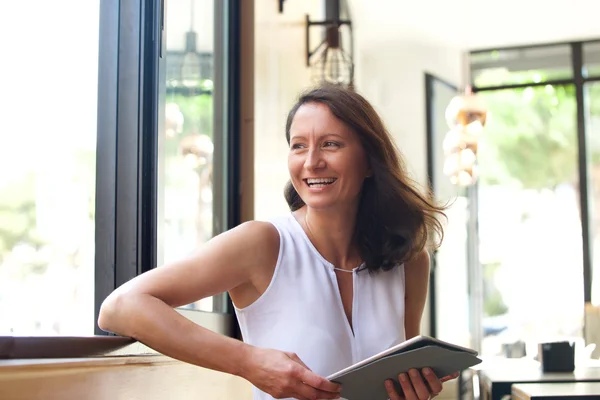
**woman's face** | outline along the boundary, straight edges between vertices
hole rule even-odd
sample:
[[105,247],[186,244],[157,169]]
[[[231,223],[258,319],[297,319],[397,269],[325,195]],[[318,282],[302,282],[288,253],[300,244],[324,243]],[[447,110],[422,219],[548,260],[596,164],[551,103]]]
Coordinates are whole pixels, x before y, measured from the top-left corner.
[[303,105],[297,110],[290,128],[290,149],[288,159],[288,166],[292,183],[294,187],[306,205],[316,209],[325,209],[337,206],[353,205],[357,204],[364,180],[370,173],[365,151],[356,133],[352,131],[332,114],[328,106],[318,103],[308,103]]

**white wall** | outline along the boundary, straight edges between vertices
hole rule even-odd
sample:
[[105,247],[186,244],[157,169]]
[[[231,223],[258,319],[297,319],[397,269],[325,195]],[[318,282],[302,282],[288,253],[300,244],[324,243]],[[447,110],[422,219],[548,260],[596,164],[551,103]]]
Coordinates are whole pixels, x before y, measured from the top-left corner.
[[458,47],[475,49],[587,39],[600,39],[600,25],[597,17],[600,13],[600,1],[596,0],[456,0],[421,0],[417,2],[406,2],[395,0],[351,0],[355,9],[360,8],[362,13],[355,13],[355,17],[367,13],[380,29],[387,28],[397,34],[402,33],[406,37],[416,37],[420,40],[436,43],[446,43]]
[[[356,87],[378,110],[405,156],[412,176],[422,184],[426,184],[426,135],[424,77],[426,71],[458,85],[460,84],[461,52],[458,47],[445,45],[416,27],[412,29],[399,29],[394,14],[382,12],[383,7],[377,7],[365,0],[351,0],[349,4],[355,34]],[[299,92],[311,84],[305,62],[305,15],[308,11],[313,19],[322,18],[322,0],[286,0],[284,14],[278,14],[276,4],[269,0],[256,0],[255,117],[255,217],[262,220],[288,211],[281,191],[287,179],[287,147],[284,135],[285,118],[290,107]],[[423,332],[428,333],[428,315],[424,314]],[[382,4],[392,5],[392,0],[382,0]]]
[[596,0],[502,0],[461,0],[471,4],[477,4],[477,12],[481,17],[472,18],[468,24],[469,41],[469,47],[473,49],[518,45],[522,45],[588,39],[600,39],[600,24],[597,19],[600,14],[600,1]]
[[285,137],[285,123],[288,112],[300,92],[311,85],[309,72],[306,67],[305,44],[305,14],[310,13],[312,19],[323,19],[323,6],[321,0],[285,0],[284,14],[279,14],[277,2],[269,0],[255,0],[255,128],[255,219],[265,219],[288,212],[289,209],[283,197],[283,188],[288,179],[287,160],[288,147]]
[[[383,13],[384,6],[393,4],[391,0],[382,0],[382,7],[377,7],[365,0],[350,0],[350,6],[354,28],[356,75],[356,87],[377,108],[407,159],[411,171],[416,179],[425,185],[426,179],[426,154],[424,72],[430,72],[457,85],[461,85],[461,52],[458,47],[441,43],[417,29],[400,29],[395,21],[396,15]],[[287,179],[286,144],[284,135],[285,117],[297,94],[311,84],[305,62],[305,14],[310,13],[312,19],[322,18],[322,0],[286,0],[284,14],[280,14],[270,0],[257,0],[256,5],[256,119],[255,132],[256,202],[255,209],[258,220],[287,210],[285,204],[280,202],[283,185]]]
[[[397,2],[383,0],[380,7],[375,7],[366,0],[351,0],[350,4],[355,31],[356,49],[356,77],[357,89],[364,94],[378,110],[406,160],[412,177],[424,186],[427,182],[426,131],[424,73],[429,72],[458,86],[461,86],[462,51],[457,45],[447,44],[435,39],[431,30],[427,34],[427,26],[420,24],[403,25],[398,23],[399,17],[404,20],[420,15],[425,15],[426,9],[422,3],[411,3],[410,8],[418,6],[424,14],[403,12],[391,12]],[[426,305],[422,321],[422,333],[429,334],[429,304]],[[386,12],[388,6],[392,8]]]

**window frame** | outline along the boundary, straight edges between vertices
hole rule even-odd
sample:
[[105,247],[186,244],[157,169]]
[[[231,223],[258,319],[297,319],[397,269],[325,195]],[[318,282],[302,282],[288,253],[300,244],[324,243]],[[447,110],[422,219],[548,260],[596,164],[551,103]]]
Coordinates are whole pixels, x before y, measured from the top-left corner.
[[[591,40],[540,44],[473,50],[470,55],[495,51],[526,49],[533,49],[561,45],[569,45],[571,53],[571,67],[574,77],[567,79],[545,80],[545,81],[520,84],[512,84],[488,86],[477,86],[471,81],[473,92],[493,91],[550,85],[573,85],[575,89],[576,111],[576,128],[578,152],[577,159],[579,179],[579,183],[582,236],[582,255],[584,303],[581,308],[592,301],[592,275],[593,265],[591,244],[593,237],[590,221],[590,201],[589,197],[590,187],[588,167],[589,167],[586,118],[586,102],[584,87],[589,82],[600,81],[600,76],[585,77],[583,73],[584,61],[584,44],[600,42],[600,38]],[[477,254],[477,235],[469,235],[468,242],[468,253],[472,255]],[[480,326],[481,314],[476,307],[469,311],[473,327]],[[481,269],[478,258],[470,257],[469,271],[473,272]],[[470,274],[469,287],[481,286],[481,282],[473,282],[472,280],[481,281],[481,274]],[[471,300],[475,304],[482,304],[482,291],[472,291],[470,295],[479,297]],[[472,332],[474,343],[478,349],[481,342],[481,332]],[[478,207],[475,201],[471,214],[477,219]],[[584,325],[582,335],[585,335],[588,328]],[[477,183],[473,186],[473,190],[477,190]],[[497,65],[502,66],[502,61],[498,61]]]
[[[94,303],[94,337],[28,337],[10,336],[0,337],[0,359],[33,358],[62,358],[119,354],[146,354],[155,352],[130,338],[116,337],[99,329],[97,322],[101,304],[112,291],[125,282],[157,266],[157,216],[161,204],[157,195],[159,132],[164,123],[165,87],[165,39],[164,22],[165,0],[100,0],[97,118]],[[243,0],[215,1],[215,84],[214,97],[215,138],[220,138],[223,150],[222,154],[215,154],[216,187],[223,202],[215,205],[215,232],[222,232],[241,223],[241,120],[241,56],[242,46],[241,23],[248,29],[248,22],[241,12]],[[230,336],[238,336],[231,300],[225,293],[221,297],[224,313],[177,309],[180,314],[208,328]],[[244,158],[253,158],[245,153]]]
[[[434,130],[435,123],[434,121],[435,117],[434,113],[435,85],[437,83],[445,86],[458,94],[458,88],[453,84],[433,74],[427,72],[424,74],[425,88],[425,106],[426,124],[427,174],[429,187],[433,196],[436,196],[436,182],[438,178],[435,166],[435,149],[438,144],[436,141],[436,136]],[[437,337],[437,310],[436,303],[437,299],[435,287],[436,283],[437,249],[431,256],[431,261],[429,283],[430,290],[428,291],[429,313],[429,335],[433,337]]]
[[163,0],[136,1],[102,0],[100,4],[100,28],[98,90],[98,112],[96,186],[95,271],[94,334],[107,335],[96,324],[102,302],[113,290],[156,264],[156,191],[159,100],[158,93],[159,61],[162,51],[162,22]]
[[[135,1],[101,0],[98,129],[97,188],[97,220],[102,222],[96,225],[95,300],[94,320],[97,321],[101,304],[112,291],[132,278],[157,266],[158,235],[157,216],[161,206],[157,187],[160,143],[158,132],[163,125],[166,87],[165,70],[165,0]],[[240,82],[241,0],[223,0],[214,3],[214,22],[215,26],[213,112],[216,147],[223,150],[214,153],[214,189],[216,201],[213,207],[213,232],[219,233],[232,228],[240,223]],[[214,297],[216,310],[225,310],[223,317],[226,321],[218,324],[225,334],[233,335],[236,330],[232,303],[225,293]],[[214,313],[192,310],[179,310],[183,315],[201,324]],[[98,327],[95,321],[95,335],[108,335]]]

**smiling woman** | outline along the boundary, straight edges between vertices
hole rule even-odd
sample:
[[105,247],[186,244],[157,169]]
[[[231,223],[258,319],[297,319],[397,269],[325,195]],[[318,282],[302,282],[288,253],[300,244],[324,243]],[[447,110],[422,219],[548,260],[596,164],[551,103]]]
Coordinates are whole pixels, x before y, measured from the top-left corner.
[[[434,204],[408,177],[401,158],[382,122],[370,104],[356,92],[336,86],[323,86],[303,95],[289,113],[286,134],[289,145],[288,164],[290,180],[285,193],[291,212],[268,221],[250,221],[215,237],[202,246],[194,255],[140,275],[119,288],[103,302],[98,325],[105,330],[132,337],[164,354],[190,363],[240,376],[254,384],[254,400],[278,398],[330,398],[347,397],[343,387],[325,377],[418,334],[428,286],[429,258],[426,247],[429,238],[443,232],[438,217],[444,209]],[[214,333],[181,317],[173,308],[224,292],[228,292],[234,305],[244,342]],[[444,381],[456,376],[438,377],[428,369],[397,372],[404,397],[423,399],[440,392]],[[399,392],[382,379],[392,400],[399,399]]]
[[[369,269],[388,269],[412,258],[422,250],[431,237],[437,236],[439,244],[443,236],[442,226],[438,220],[444,209],[428,199],[432,197],[421,192],[417,184],[409,178],[402,158],[380,118],[370,104],[358,93],[335,86],[324,86],[303,94],[289,113],[286,128],[286,137],[290,146],[288,164],[291,178],[285,189],[285,197],[292,211],[298,210],[309,202],[317,202],[310,207],[327,207],[327,198],[309,195],[313,193],[320,193],[322,188],[309,185],[308,178],[333,178],[335,183],[327,187],[329,196],[357,200],[357,229],[361,251],[361,257]],[[344,180],[338,185],[336,169],[345,169]]]
[[338,119],[334,118],[326,104],[309,103],[298,109],[290,129],[290,150],[288,164],[292,184],[305,203],[316,209],[322,209],[339,206],[344,204],[351,208],[347,212],[355,211],[356,203],[364,181],[370,174],[365,152],[358,137]]

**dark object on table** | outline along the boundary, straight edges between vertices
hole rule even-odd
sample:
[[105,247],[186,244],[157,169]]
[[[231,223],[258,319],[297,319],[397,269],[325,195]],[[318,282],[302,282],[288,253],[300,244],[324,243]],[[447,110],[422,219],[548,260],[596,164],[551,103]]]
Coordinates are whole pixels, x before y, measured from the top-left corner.
[[558,342],[542,343],[539,344],[538,353],[539,360],[541,364],[543,372],[573,372],[575,368],[574,362],[575,354],[575,343],[571,343],[567,341]]
[[526,356],[526,346],[525,342],[521,341],[517,341],[512,343],[503,343],[502,348],[503,353],[506,358],[521,358]]

